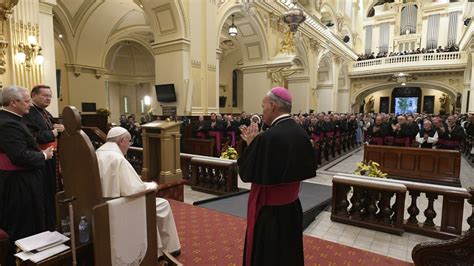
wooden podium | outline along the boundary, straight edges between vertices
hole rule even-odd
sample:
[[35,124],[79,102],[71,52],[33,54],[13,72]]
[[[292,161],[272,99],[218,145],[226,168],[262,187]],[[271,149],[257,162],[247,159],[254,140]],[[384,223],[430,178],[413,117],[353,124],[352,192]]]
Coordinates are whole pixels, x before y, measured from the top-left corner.
[[142,125],[143,151],[143,159],[142,180],[155,181],[161,184],[177,181],[182,179],[182,173],[180,165],[180,126],[181,122],[175,122],[167,120],[165,121],[156,121]]

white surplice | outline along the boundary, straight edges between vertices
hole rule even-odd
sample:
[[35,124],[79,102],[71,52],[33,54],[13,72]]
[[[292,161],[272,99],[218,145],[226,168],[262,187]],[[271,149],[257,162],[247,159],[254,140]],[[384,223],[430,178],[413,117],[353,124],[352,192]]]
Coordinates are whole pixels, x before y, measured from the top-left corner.
[[[130,163],[126,159],[120,150],[117,144],[113,142],[107,142],[96,151],[99,167],[103,196],[105,198],[113,198],[133,195],[148,189],[152,189],[157,185],[152,182],[143,182]],[[173,215],[168,201],[160,198],[156,198],[156,209],[158,240],[158,253],[159,257],[163,254],[162,250],[164,249],[170,252],[176,251],[180,249],[180,244]]]

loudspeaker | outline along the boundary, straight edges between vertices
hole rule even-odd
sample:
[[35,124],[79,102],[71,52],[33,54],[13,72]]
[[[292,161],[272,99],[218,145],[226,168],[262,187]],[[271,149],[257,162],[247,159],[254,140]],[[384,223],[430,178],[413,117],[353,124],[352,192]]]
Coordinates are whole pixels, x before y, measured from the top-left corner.
[[350,40],[350,38],[347,34],[346,37],[345,35],[343,39],[344,43],[348,43]]
[[468,18],[464,20],[464,26],[468,26],[471,20],[471,18]]

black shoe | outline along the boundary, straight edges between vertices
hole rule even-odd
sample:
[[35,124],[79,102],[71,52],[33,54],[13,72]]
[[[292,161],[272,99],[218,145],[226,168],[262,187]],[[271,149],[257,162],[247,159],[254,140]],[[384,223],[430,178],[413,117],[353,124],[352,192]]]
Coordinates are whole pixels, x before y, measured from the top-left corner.
[[170,253],[173,257],[176,257],[180,256],[181,252],[180,249],[175,251]]

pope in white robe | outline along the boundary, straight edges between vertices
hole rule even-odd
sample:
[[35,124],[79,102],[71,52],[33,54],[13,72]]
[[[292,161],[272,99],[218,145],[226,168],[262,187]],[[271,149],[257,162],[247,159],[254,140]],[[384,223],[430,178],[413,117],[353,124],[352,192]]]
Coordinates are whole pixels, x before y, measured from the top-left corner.
[[[98,163],[103,195],[104,198],[112,198],[132,196],[139,194],[147,190],[158,190],[158,185],[154,182],[143,182],[130,163],[124,157],[130,145],[131,135],[127,130],[121,127],[113,127],[107,135],[107,142],[100,147],[96,152]],[[179,253],[180,249],[180,243],[174,219],[170,205],[167,200],[160,198],[156,198],[156,208],[158,240],[158,256],[163,255],[163,249],[173,254]]]

